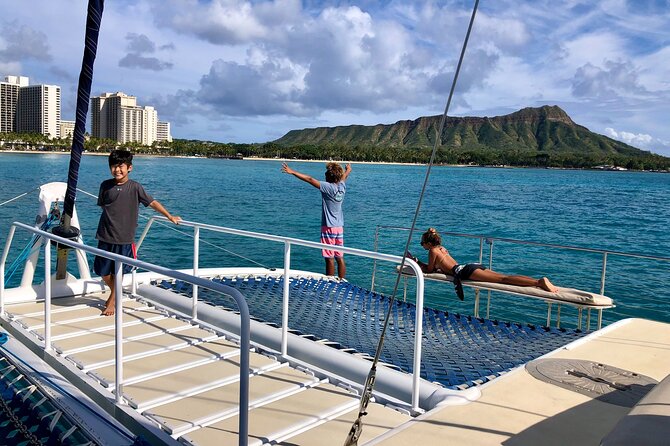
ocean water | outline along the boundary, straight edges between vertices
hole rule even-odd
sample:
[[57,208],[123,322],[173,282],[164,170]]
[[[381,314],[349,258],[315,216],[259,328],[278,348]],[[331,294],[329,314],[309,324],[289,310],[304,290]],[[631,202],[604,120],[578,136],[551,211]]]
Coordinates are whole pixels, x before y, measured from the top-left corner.
[[[429,225],[444,231],[665,257],[670,257],[670,205],[670,174],[564,170],[437,167],[433,169],[411,247],[412,254],[426,258],[417,240]],[[281,172],[279,161],[136,157],[131,175],[172,212],[187,220],[318,241],[320,229],[320,194],[315,188]],[[379,227],[409,227],[426,171],[426,166],[354,164],[344,204],[346,246],[374,250],[376,234],[379,251],[401,255],[407,231]],[[617,308],[604,312],[605,324],[626,317],[646,317],[670,322],[670,263],[611,255],[607,257],[606,294],[616,300]],[[501,272],[549,277],[554,283],[599,292],[603,260],[602,254],[540,247],[497,241],[493,245],[493,269]],[[29,195],[0,207],[0,243],[4,246],[11,221],[33,222],[37,209],[37,187],[42,183],[67,180],[68,155],[0,153],[0,203],[32,189]],[[201,236],[200,267],[229,266],[283,267],[283,244],[203,232]],[[141,259],[177,269],[192,266],[192,229],[171,227],[153,228],[139,253]],[[491,318],[542,323],[546,317],[546,306],[540,302],[497,294],[491,301]],[[472,312],[472,291],[460,303],[450,285],[428,282],[425,301],[431,306],[465,314]],[[109,177],[106,156],[83,156],[78,187],[95,196],[100,182]],[[79,192],[77,204],[84,240],[92,245],[99,213],[93,197]],[[446,236],[443,243],[457,260],[465,263],[479,260],[480,239]],[[347,255],[348,280],[369,288],[374,264],[368,260]],[[293,246],[292,268],[323,271],[323,260],[317,250]],[[376,289],[388,293],[394,281],[393,267],[376,265]],[[319,179],[323,178],[324,163],[290,162],[292,167]],[[10,263],[27,241],[27,235],[18,231],[10,256]],[[138,234],[153,211],[142,208]],[[571,326],[571,309],[563,309],[562,325]],[[490,245],[484,244],[484,263],[488,263]]]

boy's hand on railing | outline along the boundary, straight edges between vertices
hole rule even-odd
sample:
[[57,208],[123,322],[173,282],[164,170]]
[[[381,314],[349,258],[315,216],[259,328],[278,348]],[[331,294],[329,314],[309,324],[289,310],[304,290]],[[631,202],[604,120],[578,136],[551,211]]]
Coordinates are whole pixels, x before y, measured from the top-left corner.
[[173,223],[178,225],[181,220],[182,222],[182,218],[179,216],[171,216],[167,218]]

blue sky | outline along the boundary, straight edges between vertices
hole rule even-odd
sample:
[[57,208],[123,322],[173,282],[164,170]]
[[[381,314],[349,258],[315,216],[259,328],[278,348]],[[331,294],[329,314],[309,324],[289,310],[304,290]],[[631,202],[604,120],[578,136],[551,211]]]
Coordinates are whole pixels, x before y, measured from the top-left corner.
[[[120,91],[137,96],[139,104],[156,106],[161,120],[171,121],[173,137],[232,142],[266,142],[280,137],[289,130],[323,126],[388,123],[442,113],[473,3],[469,1],[345,1],[129,0],[106,1],[91,94]],[[497,116],[530,106],[559,105],[578,123],[593,131],[670,157],[670,1],[482,0],[450,112],[451,116]],[[86,6],[85,0],[0,0],[0,75],[28,75],[32,82],[62,86],[63,119],[74,119],[76,88],[81,62]]]

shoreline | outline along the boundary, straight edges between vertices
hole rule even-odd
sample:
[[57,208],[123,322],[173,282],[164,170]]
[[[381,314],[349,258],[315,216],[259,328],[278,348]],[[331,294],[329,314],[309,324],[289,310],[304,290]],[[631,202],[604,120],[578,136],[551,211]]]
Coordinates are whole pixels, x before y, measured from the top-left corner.
[[[379,162],[368,161],[326,160],[310,160],[286,158],[244,157],[239,161],[265,161],[288,162],[297,162],[320,163],[337,162],[344,165],[348,163],[355,164],[388,165],[413,166],[425,166],[427,163]],[[51,154],[56,155],[70,155],[70,151],[51,151],[29,150],[12,150],[0,149],[0,154],[6,153],[11,154],[26,154],[47,155]],[[196,159],[227,160],[230,158],[212,158],[200,156],[164,155],[137,154],[133,153],[134,157],[171,158]],[[110,152],[84,152],[82,156],[108,156]],[[480,166],[458,165],[451,165],[454,167],[478,167]]]
[[[634,170],[628,169],[624,170],[614,169],[584,168],[554,167],[495,165],[444,164],[435,164],[434,167],[476,168],[505,169],[530,169],[553,170],[563,170],[617,172],[670,173],[670,171],[656,170]],[[271,161],[291,163],[291,162],[322,163],[336,162],[342,164],[375,165],[418,166],[426,166],[428,163],[409,163],[397,162],[365,161],[333,160],[313,160],[281,158],[251,157],[244,157],[236,161]],[[10,150],[4,149],[0,149],[0,155],[4,153],[12,154],[61,155],[70,155],[70,151]],[[208,159],[212,160],[221,159],[229,160],[231,158],[212,158],[200,156],[164,155],[140,154],[132,154],[136,157],[198,159]],[[110,152],[84,152],[82,156],[108,156]]]

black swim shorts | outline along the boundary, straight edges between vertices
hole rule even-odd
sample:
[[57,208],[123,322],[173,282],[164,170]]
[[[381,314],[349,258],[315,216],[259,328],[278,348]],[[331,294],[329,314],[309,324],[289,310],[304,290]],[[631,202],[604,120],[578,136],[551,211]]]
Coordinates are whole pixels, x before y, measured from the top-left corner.
[[[99,241],[98,244],[98,248],[102,250],[132,258],[136,258],[135,245],[134,244],[115,244]],[[115,268],[115,261],[105,257],[95,256],[93,268],[95,273],[96,274],[101,277],[114,274]],[[125,263],[124,262],[122,274],[129,274],[132,270],[132,266]]]
[[454,280],[454,284],[455,290],[460,300],[464,300],[464,294],[462,285],[461,281],[469,279],[472,274],[477,270],[482,270],[486,269],[482,264],[476,263],[468,263],[470,264],[455,265],[452,269]]

